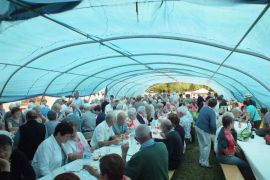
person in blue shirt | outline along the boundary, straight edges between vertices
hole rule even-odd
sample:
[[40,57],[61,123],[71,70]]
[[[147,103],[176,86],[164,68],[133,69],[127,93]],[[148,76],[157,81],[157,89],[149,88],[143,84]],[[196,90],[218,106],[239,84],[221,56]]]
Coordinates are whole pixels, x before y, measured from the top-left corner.
[[199,165],[203,167],[211,167],[209,164],[209,157],[211,146],[211,136],[216,134],[216,119],[217,121],[216,114],[214,110],[214,109],[217,104],[217,100],[213,98],[209,98],[208,105],[203,107],[200,111],[198,118],[196,122],[196,126],[195,127],[197,135],[199,145],[200,155],[199,161]]

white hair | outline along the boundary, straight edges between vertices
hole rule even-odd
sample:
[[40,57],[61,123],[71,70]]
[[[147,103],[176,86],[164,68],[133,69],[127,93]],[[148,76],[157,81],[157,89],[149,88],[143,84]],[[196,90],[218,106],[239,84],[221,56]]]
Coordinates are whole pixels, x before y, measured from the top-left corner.
[[139,106],[137,110],[138,113],[143,112],[145,112],[145,107],[143,106]]
[[177,108],[177,112],[181,113],[185,115],[186,115],[188,110],[186,106],[182,106]]
[[128,116],[133,115],[137,116],[136,115],[136,113],[137,113],[135,108],[130,108],[128,111]]
[[162,119],[161,122],[161,126],[166,128],[167,130],[171,130],[172,128],[172,124],[170,120],[166,119]]
[[150,134],[151,132],[150,128],[145,124],[141,124],[136,128],[135,132],[135,136],[138,138],[151,138]]
[[90,104],[86,103],[84,104],[83,105],[84,109],[86,110],[90,110],[91,107]]

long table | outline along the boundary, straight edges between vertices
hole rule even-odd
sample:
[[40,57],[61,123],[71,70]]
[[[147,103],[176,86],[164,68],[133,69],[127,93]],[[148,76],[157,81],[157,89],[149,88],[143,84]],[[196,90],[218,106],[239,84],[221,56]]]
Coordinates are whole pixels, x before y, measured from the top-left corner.
[[[260,137],[261,136],[254,135],[254,139],[251,139],[251,138],[247,141],[246,142],[238,141],[237,142],[240,147],[243,151],[248,162],[257,180],[270,180],[270,167],[269,169],[270,161],[270,145],[266,145],[264,138]],[[236,122],[234,127],[238,132],[245,128],[247,125],[243,123],[241,128],[238,127],[238,122]]]
[[[81,180],[95,180],[97,179],[81,167],[84,165],[90,165],[98,169],[99,171],[99,161],[94,161],[92,157],[93,157],[93,155],[96,156],[96,154],[100,154],[102,156],[108,154],[115,153],[120,155],[120,157],[122,153],[121,150],[121,145],[114,145],[110,146],[104,147],[98,149],[94,151],[92,156],[90,159],[79,159],[69,163],[55,170],[49,174],[39,179],[42,180],[53,180],[55,176],[65,172],[71,172],[75,174],[80,177]],[[135,140],[136,139],[129,139],[129,147],[130,147],[127,153],[127,161],[139,150],[140,146]]]

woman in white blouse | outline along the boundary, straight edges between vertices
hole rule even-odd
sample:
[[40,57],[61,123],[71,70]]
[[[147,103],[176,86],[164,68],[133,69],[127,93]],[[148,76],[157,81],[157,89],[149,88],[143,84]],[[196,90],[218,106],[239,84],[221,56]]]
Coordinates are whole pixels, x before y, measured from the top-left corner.
[[72,126],[73,130],[73,133],[70,140],[67,141],[64,145],[64,149],[66,153],[68,156],[68,160],[71,161],[78,159],[82,159],[83,157],[83,152],[86,151],[90,151],[90,147],[87,141],[81,132],[77,132],[75,124],[73,122],[69,122],[70,126]]

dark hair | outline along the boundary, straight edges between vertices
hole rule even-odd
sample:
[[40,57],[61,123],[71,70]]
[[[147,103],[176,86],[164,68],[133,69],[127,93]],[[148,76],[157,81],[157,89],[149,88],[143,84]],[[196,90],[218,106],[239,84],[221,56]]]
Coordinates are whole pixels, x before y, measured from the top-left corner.
[[251,104],[250,100],[245,100],[244,99],[243,104],[247,106],[251,105]]
[[179,119],[177,115],[178,114],[173,113],[169,113],[171,114],[168,114],[168,118],[172,123],[174,125],[178,125],[179,123]]
[[265,115],[268,111],[267,108],[262,108],[261,107],[260,112]]
[[6,135],[2,134],[0,136],[0,147],[11,146],[12,146],[12,142],[11,138]]
[[211,106],[209,107],[214,108],[217,104],[217,100],[213,98],[210,98],[208,102],[208,106]]
[[102,112],[105,112],[105,109],[106,105],[110,104],[109,103],[106,99],[103,103],[102,101],[101,108]]
[[101,109],[101,107],[102,106],[98,105],[94,107],[94,111],[99,111],[100,113]]
[[70,172],[67,172],[60,174],[55,177],[54,180],[80,180],[80,178],[76,175]]
[[57,125],[54,132],[54,136],[56,136],[59,132],[61,136],[63,136],[67,134],[73,134],[73,129],[69,124],[68,122],[62,122],[58,124]]
[[109,180],[122,180],[122,179],[124,172],[124,163],[121,157],[117,154],[110,154],[103,156],[100,160],[100,170],[102,175],[104,175],[106,174]]
[[11,109],[11,114],[13,115],[17,112],[22,110],[18,107],[15,107]]
[[224,128],[228,127],[233,121],[233,117],[229,115],[224,115],[222,118],[222,123]]
[[57,116],[56,112],[51,110],[47,113],[47,116],[50,121],[55,120],[56,120]]
[[36,120],[38,116],[36,112],[37,111],[31,110],[27,112],[26,115],[26,119],[27,121],[32,120]]

